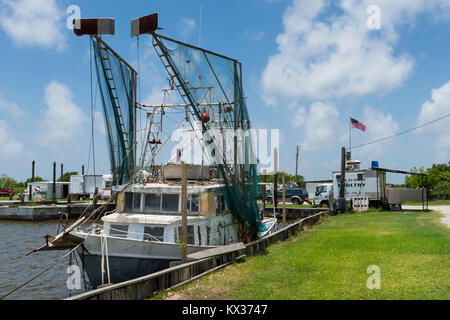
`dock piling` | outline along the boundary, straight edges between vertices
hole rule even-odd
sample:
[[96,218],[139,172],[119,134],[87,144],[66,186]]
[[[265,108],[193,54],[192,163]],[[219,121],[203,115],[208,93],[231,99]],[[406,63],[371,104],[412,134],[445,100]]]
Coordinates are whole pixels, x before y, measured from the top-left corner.
[[188,240],[187,231],[187,172],[186,165],[187,164],[183,163],[182,168],[182,192],[181,197],[182,197],[181,201],[182,223],[182,260],[185,264],[187,261],[187,244]]

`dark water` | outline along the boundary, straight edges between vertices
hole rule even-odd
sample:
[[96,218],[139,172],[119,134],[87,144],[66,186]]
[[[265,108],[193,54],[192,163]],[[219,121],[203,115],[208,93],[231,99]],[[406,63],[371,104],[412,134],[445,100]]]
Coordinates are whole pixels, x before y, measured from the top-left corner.
[[[44,235],[56,235],[58,226],[58,222],[53,221],[47,222],[16,222],[0,221],[0,297],[8,293],[36,275],[69,251],[51,251],[35,253],[28,256],[25,255],[33,250],[38,248],[45,244]],[[4,299],[7,300],[52,300],[63,299],[70,296],[70,292],[65,283],[70,275],[66,273],[69,265],[69,256],[58,264],[26,286]],[[72,294],[82,292],[83,290],[72,291]]]

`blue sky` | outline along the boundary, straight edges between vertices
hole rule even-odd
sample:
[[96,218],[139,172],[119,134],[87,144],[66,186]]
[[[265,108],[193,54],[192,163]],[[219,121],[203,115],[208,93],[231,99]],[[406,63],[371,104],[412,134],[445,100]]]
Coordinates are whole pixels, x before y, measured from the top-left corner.
[[[401,132],[450,113],[450,58],[447,38],[450,19],[450,1],[399,0],[395,1],[304,1],[300,0],[192,1],[140,1],[0,0],[0,171],[23,181],[31,174],[31,160],[37,160],[37,174],[50,179],[53,161],[64,162],[65,170],[80,171],[83,163],[93,171],[88,161],[90,138],[89,42],[87,37],[78,38],[65,26],[70,14],[65,11],[72,5],[80,6],[82,17],[112,17],[116,19],[116,36],[106,36],[105,40],[137,69],[136,39],[130,39],[130,20],[157,11],[162,34],[194,44],[199,43],[199,11],[202,4],[202,47],[238,59],[243,63],[244,83],[250,116],[254,127],[261,129],[280,129],[280,169],[294,174],[296,145],[301,145],[300,173],[308,179],[330,179],[331,171],[339,168],[340,148],[348,145],[348,117],[353,117],[367,124],[367,133],[352,129],[353,145],[358,145]],[[353,158],[361,160],[364,168],[373,160],[378,160],[383,167],[407,169],[450,160],[450,117],[440,122],[421,130],[381,143],[353,150]],[[146,101],[155,98],[154,89],[162,80],[162,66],[154,63],[149,38],[141,37],[141,97]],[[108,172],[109,166],[102,120],[100,116],[96,120],[96,172]],[[381,17],[379,28],[369,28],[366,21],[374,16],[366,10],[371,5],[377,5]],[[391,181],[401,182],[404,177],[392,176]]]

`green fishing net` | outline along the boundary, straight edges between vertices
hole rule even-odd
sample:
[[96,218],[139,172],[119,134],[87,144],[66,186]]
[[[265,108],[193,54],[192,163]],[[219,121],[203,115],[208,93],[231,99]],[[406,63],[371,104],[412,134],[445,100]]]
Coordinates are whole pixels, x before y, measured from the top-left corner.
[[[173,81],[172,86],[179,90],[181,96],[190,107],[193,119],[205,138],[211,164],[216,167],[220,178],[223,183],[223,194],[229,208],[240,222],[246,234],[250,235],[253,240],[257,237],[257,233],[264,230],[257,203],[258,188],[257,161],[252,144],[251,124],[248,112],[242,85],[242,66],[240,62],[205,50],[177,42],[171,42],[166,45],[158,35],[153,36],[153,45],[169,73],[169,78]],[[206,112],[208,121],[204,121]],[[169,44],[173,47],[168,49]]]
[[106,133],[112,172],[113,176],[113,185],[123,185],[128,183],[134,172],[135,168],[135,110],[134,105],[136,93],[136,72],[108,46],[99,37],[91,37],[94,54],[100,94],[102,101]]

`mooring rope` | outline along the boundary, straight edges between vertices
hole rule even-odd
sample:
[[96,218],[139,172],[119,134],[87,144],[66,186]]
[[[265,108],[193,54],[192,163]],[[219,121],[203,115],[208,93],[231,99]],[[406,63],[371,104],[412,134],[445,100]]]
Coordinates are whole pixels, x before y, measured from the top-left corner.
[[74,248],[62,257],[52,264],[35,276],[21,285],[15,289],[4,295],[0,297],[0,300],[2,300],[10,295],[28,284],[40,276],[47,271],[70,255],[83,244],[81,243]]

